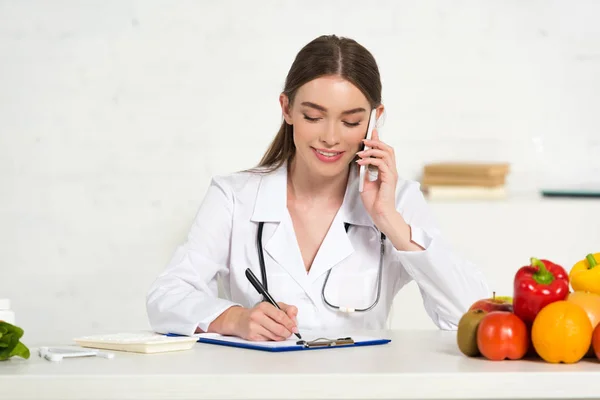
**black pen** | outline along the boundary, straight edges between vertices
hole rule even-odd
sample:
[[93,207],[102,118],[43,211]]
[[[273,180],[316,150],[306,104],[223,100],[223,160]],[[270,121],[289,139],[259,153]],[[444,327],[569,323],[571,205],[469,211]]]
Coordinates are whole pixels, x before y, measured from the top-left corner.
[[[259,294],[263,295],[266,300],[278,309],[282,310],[272,297],[258,280],[257,278],[248,267],[245,272],[246,276],[250,282],[252,284]],[[294,334],[300,339],[302,339],[301,335],[298,332]]]

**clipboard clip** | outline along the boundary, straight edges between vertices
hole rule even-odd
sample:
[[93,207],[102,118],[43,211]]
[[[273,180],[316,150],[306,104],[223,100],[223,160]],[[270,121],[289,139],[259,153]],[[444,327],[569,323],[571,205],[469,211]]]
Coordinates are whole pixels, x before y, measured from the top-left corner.
[[297,345],[301,345],[306,348],[331,347],[340,345],[344,345],[355,344],[354,340],[350,337],[343,338],[332,339],[326,338],[318,338],[310,341],[300,340],[296,342]]

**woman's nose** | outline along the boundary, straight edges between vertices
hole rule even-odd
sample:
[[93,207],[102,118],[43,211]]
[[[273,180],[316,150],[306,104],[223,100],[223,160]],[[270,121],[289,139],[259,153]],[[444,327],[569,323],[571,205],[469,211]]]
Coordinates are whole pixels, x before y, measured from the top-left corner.
[[341,133],[339,129],[339,127],[337,127],[335,123],[333,123],[328,125],[327,129],[323,133],[321,136],[321,141],[326,144],[330,146],[334,146],[340,142]]

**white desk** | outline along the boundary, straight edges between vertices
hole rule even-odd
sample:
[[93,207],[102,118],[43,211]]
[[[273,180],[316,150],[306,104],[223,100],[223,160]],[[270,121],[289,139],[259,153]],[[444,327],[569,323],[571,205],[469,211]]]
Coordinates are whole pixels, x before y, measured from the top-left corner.
[[120,353],[112,360],[99,358],[66,359],[60,363],[53,363],[37,357],[37,349],[30,360],[14,359],[0,363],[0,398],[7,399],[303,399],[512,399],[520,398],[551,399],[600,398],[600,362],[593,359],[570,365],[554,365],[539,361],[513,361],[495,362],[464,357],[456,348],[454,332],[426,331],[392,331],[381,334],[392,339],[391,343],[379,346],[280,353],[272,353],[204,344],[198,344],[190,351],[149,355]]

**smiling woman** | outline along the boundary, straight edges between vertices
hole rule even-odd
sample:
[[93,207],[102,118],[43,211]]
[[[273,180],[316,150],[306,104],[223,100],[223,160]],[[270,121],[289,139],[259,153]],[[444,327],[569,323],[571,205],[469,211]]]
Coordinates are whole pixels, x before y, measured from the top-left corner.
[[[289,71],[283,92],[280,97],[284,120],[273,142],[261,161],[260,166],[272,170],[280,167],[287,161],[293,159],[296,151],[301,152],[308,150],[302,142],[315,137],[328,136],[327,140],[311,148],[313,153],[308,159],[312,161],[319,152],[324,156],[321,160],[326,161],[341,161],[337,165],[348,166],[348,162],[362,146],[361,140],[365,138],[366,124],[371,110],[376,108],[378,117],[385,111],[381,101],[382,86],[378,66],[372,54],[354,40],[332,36],[321,36],[304,47],[297,55]],[[350,149],[334,150],[338,136],[344,136],[344,145],[348,145]],[[330,169],[332,174],[339,173],[337,166]],[[321,153],[334,153],[333,156],[324,155]],[[348,153],[343,157],[338,154],[344,152]],[[338,157],[332,160],[328,157]]]
[[[200,207],[186,242],[177,249],[168,267],[152,285],[147,298],[147,308],[151,326],[158,332],[189,335],[198,332],[214,332],[254,340],[283,340],[304,329],[380,329],[384,327],[394,298],[403,286],[414,280],[419,287],[427,313],[440,329],[456,329],[460,318],[476,300],[489,297],[488,287],[478,268],[454,254],[442,237],[416,182],[398,177],[394,149],[380,140],[375,129],[370,140],[365,139],[372,109],[380,117],[385,110],[381,100],[382,87],[377,63],[369,51],[354,40],[331,35],[318,37],[301,49],[290,68],[280,100],[283,119],[280,129],[258,165],[252,169],[214,178]],[[245,277],[249,268],[278,303],[279,308],[265,301]],[[377,180],[365,179],[360,193],[358,166],[377,167],[379,172]],[[219,277],[224,284],[225,298],[218,298],[217,283]]]
[[[295,97],[300,107],[291,107],[289,97],[283,93],[280,97],[285,118],[285,123],[293,127],[295,133],[293,137],[297,156],[302,157],[306,165],[317,162],[315,158],[328,164],[330,168],[322,171],[322,174],[338,175],[341,169],[346,168],[350,160],[355,157],[364,137],[365,129],[364,125],[368,122],[370,105],[360,90],[347,80],[339,76],[327,76],[314,79],[301,87]],[[313,101],[302,101],[309,98]],[[318,164],[311,169],[319,168]],[[382,105],[379,110],[384,110]]]

